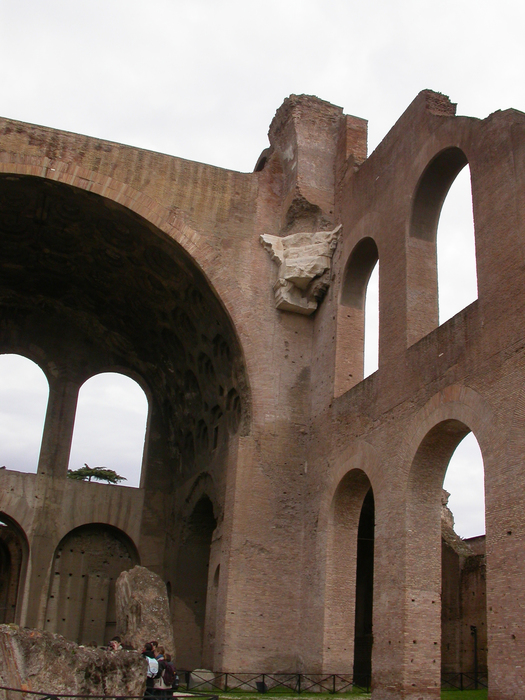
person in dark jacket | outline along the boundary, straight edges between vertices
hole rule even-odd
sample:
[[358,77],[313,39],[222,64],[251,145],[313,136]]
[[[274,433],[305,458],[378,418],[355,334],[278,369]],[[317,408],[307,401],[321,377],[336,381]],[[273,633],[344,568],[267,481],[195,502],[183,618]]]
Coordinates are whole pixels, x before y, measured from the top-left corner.
[[164,664],[165,668],[163,674],[163,681],[166,688],[165,696],[168,700],[173,697],[173,693],[179,688],[179,678],[175,666],[171,660],[171,655],[166,652],[164,659]]

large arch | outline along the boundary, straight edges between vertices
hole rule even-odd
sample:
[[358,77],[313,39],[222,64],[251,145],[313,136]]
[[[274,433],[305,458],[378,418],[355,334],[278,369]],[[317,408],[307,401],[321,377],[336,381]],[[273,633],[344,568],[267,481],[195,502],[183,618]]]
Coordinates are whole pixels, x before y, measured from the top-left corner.
[[[177,216],[162,222],[159,208],[129,188],[119,187],[106,177],[103,188],[95,175],[91,190],[104,192],[103,196],[44,178],[10,174],[0,176],[1,269],[0,300],[5,320],[0,345],[8,347],[15,342],[24,347],[34,342],[46,350],[45,360],[54,367],[49,407],[39,471],[66,474],[78,388],[86,378],[108,366],[119,366],[141,378],[153,394],[151,429],[164,436],[149,453],[144,485],[185,477],[217,457],[231,432],[248,430],[249,401],[243,355],[235,329],[223,305],[194,259],[171,236],[177,235],[204,264],[207,250]],[[61,431],[59,456],[53,445],[52,433],[57,434],[57,422],[62,415],[69,416],[69,424]],[[133,212],[133,208],[149,215],[149,221]],[[109,194],[127,206],[108,199]]]
[[[148,565],[163,576],[168,572],[167,558],[179,556],[169,548],[183,546],[176,534],[183,518],[185,487],[204,470],[212,472],[223,489],[235,451],[228,448],[236,435],[250,432],[250,398],[243,350],[229,310],[240,303],[230,283],[221,278],[215,252],[202,234],[195,232],[177,209],[169,211],[133,188],[96,173],[83,171],[58,163],[52,172],[43,161],[43,169],[2,163],[0,178],[0,303],[1,312],[0,351],[39,348],[41,365],[47,368],[50,392],[38,469],[40,477],[66,478],[79,390],[85,380],[112,367],[138,380],[151,400],[141,487],[148,495],[138,513],[139,546],[148,543]],[[27,623],[49,625],[74,639],[84,635],[74,614],[59,619],[55,611],[44,618],[50,568],[41,551],[38,565],[31,568]],[[53,518],[40,518],[37,536],[50,543],[57,529]],[[86,495],[98,488],[105,503],[112,499],[105,486],[86,485]],[[63,500],[66,522],[75,503]],[[80,497],[82,483],[68,489]],[[83,522],[97,521],[96,513]],[[46,603],[51,611],[53,598]]]
[[115,582],[120,573],[140,563],[136,547],[127,535],[118,529],[108,525],[96,523],[75,528],[62,539],[55,552],[52,568],[50,585],[46,608],[44,629],[58,633],[81,644],[95,641],[98,645],[107,644],[116,632]]
[[[79,168],[75,163],[33,154],[30,158],[7,152],[0,163],[0,179],[4,178],[15,181],[21,178],[28,177],[52,183],[57,183],[100,196],[107,202],[110,207],[114,204],[137,215],[149,224],[155,230],[162,232],[178,244],[196,264],[201,271],[205,271],[206,277],[228,311],[234,322],[239,300],[236,290],[230,279],[224,278],[213,264],[216,257],[216,249],[212,246],[204,235],[191,226],[185,213],[173,207],[167,208],[150,196],[132,186],[105,173],[93,171],[86,167]],[[16,225],[16,219],[11,218],[10,225]]]

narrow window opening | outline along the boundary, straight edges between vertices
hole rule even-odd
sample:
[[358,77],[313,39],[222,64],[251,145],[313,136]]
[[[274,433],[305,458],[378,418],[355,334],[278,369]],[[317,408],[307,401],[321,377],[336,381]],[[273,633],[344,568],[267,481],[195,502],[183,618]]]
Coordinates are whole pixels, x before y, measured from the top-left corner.
[[116,373],[103,373],[90,378],[80,389],[70,458],[69,468],[72,472],[86,465],[90,467],[102,467],[113,471],[125,479],[120,485],[138,487],[142,468],[148,409],[148,402],[144,392],[137,382],[124,375]]
[[22,356],[13,354],[2,354],[0,358],[0,442],[1,446],[0,467],[21,472],[36,473],[38,464],[49,391],[48,381],[40,367],[30,360]]
[[378,250],[375,241],[368,236],[358,242],[350,255],[345,271],[338,310],[336,360],[335,395],[340,395],[378,369],[379,303],[379,277]]

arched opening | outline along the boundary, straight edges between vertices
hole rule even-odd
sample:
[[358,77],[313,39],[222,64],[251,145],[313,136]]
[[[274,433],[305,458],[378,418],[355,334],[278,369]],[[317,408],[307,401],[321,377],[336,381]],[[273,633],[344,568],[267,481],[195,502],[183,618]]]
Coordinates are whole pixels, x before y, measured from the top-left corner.
[[121,485],[139,487],[143,462],[148,408],[147,396],[137,382],[122,374],[112,372],[95,375],[85,382],[80,389],[78,400],[69,466],[69,470],[75,470],[87,463],[90,467],[101,466],[114,471],[125,479]]
[[324,631],[324,658],[323,663],[325,671],[353,674],[355,685],[366,685],[371,675],[374,537],[375,521],[373,493],[367,475],[362,471],[354,468],[341,481],[333,497],[328,531]]
[[[170,235],[127,208],[107,198],[65,184],[37,177],[0,174],[0,219],[2,227],[2,244],[0,252],[0,303],[5,347],[38,347],[48,370],[55,407],[44,432],[46,465],[40,456],[42,473],[60,475],[67,473],[78,388],[84,380],[107,368],[117,368],[129,377],[140,377],[147,389],[151,406],[149,431],[156,439],[149,440],[143,477],[144,488],[176,490],[179,484],[206,468],[223,471],[230,456],[227,447],[231,435],[248,426],[248,387],[240,344],[233,323],[207,278],[190,254]],[[71,467],[79,467],[88,461],[82,453]]]
[[442,607],[441,669],[444,682],[454,686],[458,673],[468,674],[463,684],[472,687],[486,681],[487,665],[486,565],[484,482],[483,460],[479,446],[473,433],[469,433],[458,445],[449,462],[444,482],[442,517]]
[[364,360],[364,370],[363,379],[377,371],[379,364],[379,259],[372,272],[367,285],[365,297]]
[[[440,265],[439,284],[440,290],[438,296],[438,261],[437,234],[444,203],[451,187],[459,173],[469,164],[461,148],[453,147],[440,152],[429,164],[420,178],[414,197],[407,249],[407,345],[412,345],[437,327],[441,323],[458,311],[457,303],[469,303],[472,299],[472,282],[466,285],[467,297],[461,290],[475,271],[475,258],[473,238],[472,201],[469,184],[468,168],[458,181],[445,208],[444,222],[440,226]],[[465,253],[469,261],[463,271],[462,257]]]
[[468,163],[454,180],[443,204],[437,230],[437,261],[439,322],[440,326],[478,298],[477,282],[475,240],[470,173]]
[[84,644],[94,641],[99,645],[107,644],[116,632],[115,583],[120,573],[140,563],[137,551],[129,537],[116,528],[101,524],[91,524],[76,528],[65,536],[57,547],[54,558],[44,626],[46,630],[59,634],[80,644]]
[[481,450],[474,435],[471,431],[458,445],[451,458],[446,471],[443,487],[450,495],[448,499],[448,506],[454,517],[454,530],[460,537],[467,539],[485,535],[484,465]]
[[0,512],[0,624],[5,624],[17,622],[19,618],[22,593],[28,554],[28,547],[27,538],[18,524],[6,515]]
[[[204,634],[206,619],[211,615],[208,604],[209,572],[212,537],[217,524],[211,499],[205,494],[198,500],[185,524],[177,561],[177,573],[172,588],[174,598],[173,613],[175,645],[178,650],[178,665],[183,668],[203,668]],[[213,650],[207,650],[207,654],[212,654]],[[210,586],[213,591],[213,581]]]
[[203,661],[206,668],[214,666],[214,657],[217,629],[217,617],[220,573],[220,563],[213,567],[214,569],[213,576],[209,575],[206,608],[206,614],[203,647]]
[[357,560],[356,571],[356,604],[353,676],[354,685],[365,688],[370,687],[372,668],[373,618],[374,545],[375,521],[375,510],[373,493],[371,487],[365,497],[361,511],[358,529]]
[[1,354],[0,359],[0,439],[2,447],[0,458],[0,466],[10,470],[33,473],[37,472],[44,423],[49,394],[49,386],[46,376],[37,364],[23,356],[12,354]]
[[[454,532],[452,516],[447,507],[447,495],[442,488],[445,475],[452,456],[460,443],[471,430],[461,421],[450,419],[441,422],[428,432],[415,455],[410,476],[407,503],[407,622],[406,635],[414,642],[410,650],[411,668],[417,669],[417,687],[440,688],[442,674],[444,681],[462,672],[472,675],[476,666],[479,673],[486,672],[486,629],[485,564],[483,543],[476,537],[471,540],[463,540]],[[410,670],[406,682],[411,685]],[[475,661],[474,644],[478,653]]]
[[[249,385],[238,335],[223,301],[212,287],[213,263],[203,271],[195,258],[176,239],[180,236],[202,260],[210,261],[204,249],[210,244],[205,236],[190,237],[177,216],[154,203],[150,210],[131,188],[124,200],[147,214],[158,226],[112,199],[53,180],[38,177],[0,174],[0,307],[2,311],[3,348],[37,349],[50,380],[52,409],[48,409],[39,466],[42,476],[51,475],[48,497],[34,526],[44,525],[56,489],[63,490],[58,478],[66,475],[68,467],[109,466],[81,451],[70,465],[71,449],[79,389],[84,381],[111,367],[144,383],[149,401],[148,438],[141,481],[148,515],[142,523],[142,535],[148,538],[153,529],[175,545],[163,560],[162,544],[150,550],[156,567],[168,569],[174,600],[179,579],[186,577],[186,571],[174,572],[181,542],[179,529],[186,509],[187,483],[206,470],[224,484],[224,475],[234,466],[240,452],[229,448],[234,435],[249,431]],[[72,638],[84,637],[84,622],[76,596],[63,587],[47,601],[50,630],[62,631]],[[156,507],[161,493],[173,504],[173,511]],[[52,606],[58,599],[72,609],[65,616]],[[95,499],[97,488],[82,484],[74,492],[90,491]],[[196,624],[198,629],[202,631],[202,615],[199,611]],[[106,629],[112,616],[100,617]],[[56,587],[63,577],[55,572],[53,576]],[[105,191],[119,197],[109,184]],[[98,619],[86,613],[85,620]],[[98,639],[106,634],[97,630]],[[42,591],[43,602],[49,593]]]
[[345,270],[338,314],[336,370],[335,389],[337,395],[343,393],[359,382],[366,376],[365,369],[368,374],[377,369],[378,348],[379,304],[378,298],[379,282],[379,257],[376,242],[371,238],[367,237],[360,240],[351,253]]

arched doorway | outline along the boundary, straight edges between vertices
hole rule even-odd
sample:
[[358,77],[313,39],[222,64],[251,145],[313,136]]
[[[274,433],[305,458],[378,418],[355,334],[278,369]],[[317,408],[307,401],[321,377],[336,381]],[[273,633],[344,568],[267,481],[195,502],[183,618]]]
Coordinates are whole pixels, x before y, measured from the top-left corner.
[[107,644],[116,632],[115,583],[120,573],[130,569],[140,562],[135,546],[125,534],[116,528],[101,524],[91,524],[76,528],[65,536],[57,547],[54,558],[44,628],[57,633],[80,644],[95,642],[99,645]]
[[[446,471],[454,451],[471,429],[460,420],[448,419],[436,424],[424,437],[417,450],[412,464],[407,492],[406,555],[407,573],[406,630],[412,641],[409,652],[411,660],[406,681],[409,686],[413,674],[417,674],[417,684],[440,691],[442,660],[447,671],[467,671],[462,665],[461,657],[472,646],[466,635],[470,637],[472,621],[465,627],[465,619],[474,594],[477,613],[481,604],[481,621],[485,625],[486,615],[484,589],[473,588],[468,565],[463,576],[462,569],[470,554],[474,555],[470,564],[475,564],[477,549],[470,551],[452,532],[451,521],[447,525],[446,502],[442,487]],[[468,591],[467,605],[461,607],[462,588]],[[472,671],[473,654],[467,660],[468,670]]]
[[365,497],[361,511],[358,530],[356,576],[356,601],[353,675],[354,685],[366,688],[370,687],[372,668],[373,620],[374,547],[375,519],[375,507],[373,493],[371,487]]
[[465,674],[462,685],[466,688],[480,686],[487,681],[487,629],[484,467],[480,448],[473,433],[469,433],[457,446],[448,465],[444,482],[442,520],[442,607],[441,668],[444,687],[456,686],[459,672]]
[[[202,495],[193,508],[184,526],[177,564],[175,581],[172,585],[175,645],[178,650],[178,665],[184,668],[202,668],[204,656],[204,635],[206,618],[214,613],[214,605],[208,605],[208,588],[210,583],[212,598],[216,597],[213,590],[215,583],[209,580],[210,555],[212,539],[217,523],[212,503],[208,495]],[[219,575],[217,569],[214,573],[216,577],[216,588],[218,585]],[[213,653],[213,649],[206,649],[208,655]]]
[[28,550],[27,538],[18,524],[8,516],[0,512],[0,624],[14,623],[19,619],[21,595],[25,576],[25,569],[27,564]]
[[325,598],[324,645],[324,668],[326,672],[352,674],[356,685],[366,686],[370,681],[372,641],[374,535],[375,525],[374,496],[369,479],[361,469],[353,469],[343,478],[336,489],[332,503],[328,532]]

